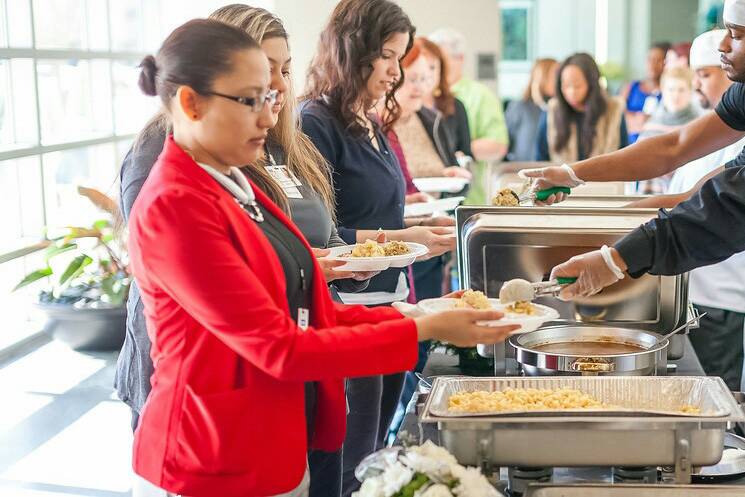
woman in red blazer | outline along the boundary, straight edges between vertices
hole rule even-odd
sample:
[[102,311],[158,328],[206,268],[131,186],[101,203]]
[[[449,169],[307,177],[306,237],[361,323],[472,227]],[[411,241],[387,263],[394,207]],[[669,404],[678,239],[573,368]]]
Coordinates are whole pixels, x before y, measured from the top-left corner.
[[141,288],[155,368],[153,386],[134,439],[134,472],[158,487],[189,497],[264,497],[281,494],[304,496],[308,436],[304,408],[304,381],[318,381],[310,443],[317,449],[338,450],[345,436],[344,377],[389,373],[412,368],[417,358],[417,340],[440,339],[464,346],[501,341],[513,328],[482,328],[475,321],[500,318],[499,312],[455,310],[432,317],[405,319],[394,309],[333,304],[320,269],[307,242],[285,214],[233,166],[256,162],[273,121],[268,62],[257,44],[241,30],[213,20],[193,20],[172,32],[156,56],[143,59],[140,86],[147,95],[159,95],[172,119],[174,129],[132,209],[129,225],[131,268]]

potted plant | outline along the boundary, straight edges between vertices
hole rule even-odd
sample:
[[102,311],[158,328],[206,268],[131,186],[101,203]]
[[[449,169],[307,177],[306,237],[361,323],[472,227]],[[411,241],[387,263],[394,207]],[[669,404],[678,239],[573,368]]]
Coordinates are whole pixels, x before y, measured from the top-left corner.
[[76,350],[118,350],[123,343],[126,327],[126,301],[131,279],[127,267],[125,244],[116,234],[118,211],[114,202],[99,192],[85,188],[79,188],[79,192],[93,201],[96,205],[109,213],[107,218],[96,221],[89,227],[68,227],[59,235],[51,238],[45,254],[46,266],[29,273],[15,286],[16,290],[41,280],[47,280],[49,284],[40,291],[38,306],[47,316],[45,332]]

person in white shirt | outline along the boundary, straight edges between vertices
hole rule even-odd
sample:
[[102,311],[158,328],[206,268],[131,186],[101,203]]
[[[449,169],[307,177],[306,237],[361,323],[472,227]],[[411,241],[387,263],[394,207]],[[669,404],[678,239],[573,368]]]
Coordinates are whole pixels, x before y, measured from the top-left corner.
[[[739,253],[720,263],[696,269],[690,272],[689,287],[689,298],[699,312],[706,312],[707,316],[701,321],[700,328],[691,331],[690,338],[704,369],[708,375],[721,376],[732,390],[739,388],[743,363],[743,327],[745,323],[745,253]],[[716,106],[724,93],[732,84],[720,66],[718,46],[725,34],[725,30],[719,29],[704,33],[695,39],[691,48],[690,63],[695,73],[694,86],[704,108],[710,109]],[[745,146],[745,138],[724,148],[689,163],[675,171],[668,188],[669,194],[684,194],[697,187],[698,182],[712,172],[721,170],[722,165],[735,158]]]

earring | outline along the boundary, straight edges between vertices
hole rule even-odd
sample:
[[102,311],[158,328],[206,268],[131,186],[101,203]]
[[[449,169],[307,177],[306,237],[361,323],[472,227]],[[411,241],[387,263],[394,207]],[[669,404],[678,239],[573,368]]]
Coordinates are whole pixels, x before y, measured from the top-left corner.
[[440,89],[438,88],[436,88],[435,90],[434,88],[433,95],[436,97],[440,97],[442,93]]

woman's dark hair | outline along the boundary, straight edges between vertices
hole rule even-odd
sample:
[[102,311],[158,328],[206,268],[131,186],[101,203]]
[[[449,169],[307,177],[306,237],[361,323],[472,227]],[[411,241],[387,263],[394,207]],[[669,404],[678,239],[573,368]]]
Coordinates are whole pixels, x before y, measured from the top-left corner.
[[[310,66],[304,98],[308,99],[325,98],[332,111],[348,128],[353,135],[365,134],[365,125],[354,110],[366,88],[367,81],[372,71],[372,63],[381,56],[383,44],[394,34],[405,33],[409,35],[407,54],[413,43],[415,29],[408,17],[396,3],[388,0],[342,0],[335,8],[327,25],[321,33],[316,54]],[[403,77],[385,94],[383,130],[387,129],[400,117],[400,107],[394,96],[396,90],[402,85]],[[364,110],[369,110],[376,103],[372,101],[363,101]]]
[[258,43],[240,29],[215,20],[203,19],[194,19],[178,27],[168,36],[155,56],[149,55],[142,59],[139,86],[145,94],[153,96],[158,95],[167,107],[180,86],[189,86],[196,92],[203,95],[210,92],[213,80],[231,69],[231,57],[235,52],[245,49],[260,49]]
[[556,97],[558,101],[558,106],[553,117],[556,130],[556,150],[563,150],[566,146],[570,137],[571,126],[578,112],[568,103],[562,92],[562,78],[564,69],[569,66],[575,66],[581,71],[588,85],[588,91],[584,104],[584,115],[577,132],[580,138],[580,143],[583,150],[577,150],[580,155],[588,155],[592,148],[596,132],[596,124],[606,111],[608,106],[605,92],[600,85],[600,71],[592,56],[586,53],[575,53],[568,58],[560,65],[556,89]]

